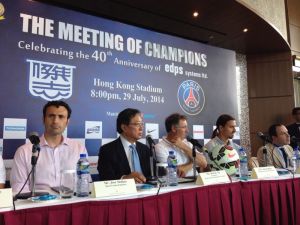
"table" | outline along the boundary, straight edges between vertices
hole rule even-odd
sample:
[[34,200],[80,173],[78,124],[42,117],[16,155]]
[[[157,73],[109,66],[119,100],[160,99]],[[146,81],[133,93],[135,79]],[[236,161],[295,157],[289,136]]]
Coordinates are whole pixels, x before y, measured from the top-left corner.
[[0,224],[9,225],[21,225],[26,224],[31,225],[64,225],[68,224],[77,225],[96,225],[100,224],[117,225],[134,225],[138,224],[153,225],[165,225],[169,224],[180,225],[207,225],[211,224],[216,225],[230,225],[235,224],[256,225],[289,225],[300,224],[300,178],[292,179],[267,180],[246,182],[238,182],[200,187],[192,184],[189,186],[179,186],[172,191],[156,195],[132,197],[128,199],[107,200],[91,199],[81,199],[79,203],[74,199],[70,202],[48,206],[10,211],[0,213]]

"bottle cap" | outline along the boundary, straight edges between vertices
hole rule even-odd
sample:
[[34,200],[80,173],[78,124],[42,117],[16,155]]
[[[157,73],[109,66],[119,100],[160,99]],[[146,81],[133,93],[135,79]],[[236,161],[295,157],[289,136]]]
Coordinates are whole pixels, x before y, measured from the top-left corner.
[[80,156],[80,158],[86,158],[86,154],[85,153],[81,153]]
[[172,151],[171,149],[169,152],[170,155],[173,155],[174,153],[173,149]]

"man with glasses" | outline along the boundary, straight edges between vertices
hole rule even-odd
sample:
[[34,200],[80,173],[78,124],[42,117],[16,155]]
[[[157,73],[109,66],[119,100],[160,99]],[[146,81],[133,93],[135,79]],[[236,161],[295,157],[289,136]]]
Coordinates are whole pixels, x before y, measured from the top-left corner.
[[290,145],[294,148],[297,147],[297,146],[300,141],[300,107],[295,107],[294,109],[293,107],[292,114],[295,121],[296,122],[287,126],[288,132],[291,137],[293,137],[293,138]]
[[[192,144],[187,141],[186,137],[188,133],[188,129],[187,118],[183,115],[177,114],[179,113],[174,113],[166,118],[165,123],[166,130],[167,132],[167,136],[163,137],[161,141],[157,144],[155,146],[157,161],[163,163],[167,162],[168,155],[170,150],[174,151],[177,158],[178,165],[177,170],[178,176],[181,177],[189,176],[193,176],[193,163],[192,148]],[[206,159],[202,153],[196,151],[196,156],[195,160],[197,166],[204,169],[207,165]]]
[[[269,135],[272,139],[272,143],[269,143],[265,145],[265,146],[267,150],[267,156],[266,158],[267,162],[267,166],[273,166],[277,168],[287,168],[288,164],[288,160],[293,154],[293,150],[291,146],[289,146],[290,142],[290,136],[287,129],[284,125],[280,124],[274,124],[270,126],[269,131]],[[265,159],[264,155],[263,150],[264,147],[260,147],[257,153],[257,157],[259,164],[259,166],[265,166]]]
[[146,177],[151,176],[150,163],[150,151],[148,147],[137,141],[142,137],[144,124],[142,120],[141,112],[137,109],[127,108],[118,114],[116,126],[117,126],[117,131],[120,135],[120,137],[113,141],[102,146],[99,151],[98,169],[100,180],[128,179],[133,178],[137,184],[146,182]]

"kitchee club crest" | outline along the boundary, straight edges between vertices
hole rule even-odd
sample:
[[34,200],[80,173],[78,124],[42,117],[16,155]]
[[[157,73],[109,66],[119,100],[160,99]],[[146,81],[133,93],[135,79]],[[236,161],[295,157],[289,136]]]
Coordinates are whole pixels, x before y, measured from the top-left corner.
[[75,66],[53,63],[28,59],[27,61],[30,65],[29,74],[29,90],[32,95],[40,97],[48,101],[67,99],[72,96],[72,87],[73,73]]
[[195,115],[199,114],[202,110],[204,106],[205,102],[205,98],[203,90],[200,85],[196,82],[192,80],[187,80],[183,82],[182,82],[179,87],[177,96],[179,105],[184,112],[190,115]]

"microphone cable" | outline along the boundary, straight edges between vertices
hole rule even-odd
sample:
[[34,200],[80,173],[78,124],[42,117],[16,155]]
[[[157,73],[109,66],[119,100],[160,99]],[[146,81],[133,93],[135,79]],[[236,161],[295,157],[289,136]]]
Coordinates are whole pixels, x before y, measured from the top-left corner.
[[157,177],[158,185],[158,189],[156,195],[158,196],[161,188],[163,184],[161,180],[158,178]]
[[[21,193],[27,183],[29,179],[31,174],[32,174],[33,170],[36,166],[36,165],[37,164],[33,165],[23,185],[17,194],[14,196],[13,201],[13,207],[14,211],[16,210],[15,206],[15,202],[18,198],[18,197]],[[38,154],[37,158],[36,162],[37,161],[39,157],[40,152],[38,149]]]

